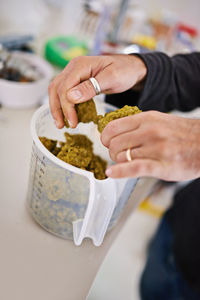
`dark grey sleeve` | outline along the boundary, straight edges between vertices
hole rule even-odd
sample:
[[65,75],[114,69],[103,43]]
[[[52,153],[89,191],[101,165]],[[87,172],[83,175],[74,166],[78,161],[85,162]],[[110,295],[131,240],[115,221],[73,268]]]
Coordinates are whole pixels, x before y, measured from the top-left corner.
[[140,55],[147,67],[147,76],[144,88],[138,100],[138,105],[144,110],[154,109],[166,112],[175,109],[184,111],[188,111],[200,106],[200,53],[195,52],[190,54],[176,55],[171,58],[163,53],[155,52],[157,53],[151,53]]
[[152,53],[142,54],[137,55],[143,60],[147,67],[147,75],[143,90],[140,93],[132,90],[129,90],[123,93],[110,95],[106,97],[106,101],[116,106],[121,107],[126,104],[131,105],[138,105],[143,110],[157,110],[165,112],[175,109],[183,111],[188,111],[200,106],[200,53],[196,52],[189,54],[177,55],[172,58],[163,53],[157,52]]

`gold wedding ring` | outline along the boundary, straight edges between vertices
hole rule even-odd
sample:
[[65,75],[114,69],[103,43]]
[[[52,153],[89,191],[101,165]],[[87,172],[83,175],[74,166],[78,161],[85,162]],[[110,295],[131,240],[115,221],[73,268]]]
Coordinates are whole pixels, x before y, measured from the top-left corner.
[[126,154],[127,161],[132,161],[131,154],[131,149],[129,149],[131,148],[127,149]]
[[95,90],[97,96],[98,95],[101,93],[101,89],[99,84],[97,80],[93,77],[90,77],[89,79],[93,86]]

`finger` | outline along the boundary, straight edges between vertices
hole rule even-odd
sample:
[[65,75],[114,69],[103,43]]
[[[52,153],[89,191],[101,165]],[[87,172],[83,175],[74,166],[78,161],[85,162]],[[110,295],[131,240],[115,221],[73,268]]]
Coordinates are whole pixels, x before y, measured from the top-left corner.
[[110,142],[114,137],[124,133],[136,130],[140,127],[141,121],[142,119],[140,115],[144,113],[140,113],[138,114],[129,116],[117,119],[110,122],[107,125],[104,129],[101,135],[101,140],[104,146],[109,147],[110,143]]
[[[59,98],[56,94],[53,99],[54,103],[54,107],[52,109],[50,105],[50,107],[51,113],[54,119],[56,127],[59,129],[63,128],[64,126],[64,117],[62,108],[60,102]],[[49,101],[50,103],[50,100]]]
[[[147,158],[147,156],[145,150],[144,151],[143,147],[137,147],[139,148],[130,149],[130,155],[132,160],[140,158]],[[125,151],[119,152],[116,156],[116,157],[115,161],[119,163],[127,162],[128,161],[127,154],[127,150]]]
[[[83,75],[82,76],[82,80],[77,78],[76,81],[74,81],[73,85],[74,87],[68,90],[66,85],[65,87],[65,91],[64,88],[61,93],[63,96],[63,100],[66,99],[71,102],[74,103],[80,103],[89,100],[95,96],[96,96],[96,91],[93,85],[89,79],[91,77],[91,73],[87,73]],[[100,89],[102,93],[111,93],[112,79],[111,81],[110,73],[109,69],[105,68],[105,69],[101,71],[97,74],[95,78],[97,81],[99,85]],[[70,73],[70,77],[77,76],[77,73],[71,74]],[[65,97],[65,93],[66,91],[66,95]]]
[[[93,86],[89,80],[85,80],[86,79],[90,78],[90,74],[91,70],[87,68],[89,67],[76,68],[75,64],[71,64],[65,72],[63,76],[62,81],[58,89],[58,93],[63,113],[68,122],[72,128],[77,126],[78,120],[76,112],[74,105],[85,101],[89,100],[96,95],[96,93]],[[83,97],[84,94],[87,97]],[[81,82],[82,80],[86,81]]]
[[99,57],[80,57],[74,59],[70,61],[66,68],[59,74],[50,86],[49,90],[50,100],[50,104],[51,110],[55,119],[56,120],[63,125],[63,115],[61,111],[61,107],[63,110],[63,112],[68,121],[71,125],[71,127],[75,127],[77,123],[77,119],[76,112],[74,108],[75,103],[83,102],[92,98],[96,93],[92,84],[88,79],[95,76],[99,72],[105,68],[105,64],[109,65],[111,59],[109,56],[106,60]]
[[82,57],[80,58],[71,60],[67,66],[54,80],[50,85],[49,90],[50,106],[53,116],[58,123],[64,125],[63,118],[63,114],[68,121],[71,127],[75,127],[77,124],[77,117],[76,112],[74,106],[67,97],[67,91],[77,85],[82,80],[81,76],[82,72],[85,77],[84,72],[91,72],[86,67],[81,68],[81,65],[85,64],[86,57]]
[[67,93],[67,100],[74,104],[79,103],[85,102],[85,101],[89,100],[95,96],[96,96],[96,92],[94,88],[94,87],[90,81],[91,80],[85,80],[72,89],[70,89]]
[[74,104],[71,103],[67,101],[61,101],[61,105],[63,113],[68,122],[70,127],[73,128],[75,128],[76,127],[78,123],[78,119]]
[[[89,80],[83,81],[84,80],[90,78],[91,73],[91,69],[87,62],[87,57],[83,57],[81,58],[72,60],[65,69],[62,75],[62,80],[57,90],[63,112],[64,115],[71,127],[76,127],[78,121],[76,111],[74,105],[77,103],[83,102],[92,98],[96,94],[94,90],[93,86]],[[82,93],[85,93],[87,95],[86,99],[82,100]]]
[[80,103],[84,102],[91,99],[92,98],[96,95],[96,92],[92,84],[89,80],[86,80],[76,85],[76,87],[68,91],[66,86],[65,85],[65,80],[59,88],[58,92],[60,100],[64,115],[70,125],[71,128],[76,127],[78,120],[76,112],[74,105]]
[[[64,97],[73,103],[77,103],[84,102],[90,99],[96,95],[96,92],[92,84],[89,80],[90,77],[94,77],[97,81],[99,85],[102,92],[107,94],[111,93],[116,92],[116,88],[118,87],[119,79],[117,80],[116,76],[116,72],[114,72],[114,67],[112,67],[112,63],[110,59],[111,58],[107,58],[105,67],[102,65],[100,69],[101,62],[97,68],[98,61],[102,60],[103,63],[102,58],[96,57],[90,57],[90,61],[85,60],[85,65],[80,65],[75,70],[75,68],[69,72],[69,80],[67,80],[67,84],[62,91],[63,97]],[[90,64],[87,63],[90,62]]]
[[129,162],[121,163],[114,165],[110,167],[106,170],[106,175],[109,177],[115,178],[134,177],[134,178],[147,176],[154,177],[162,179],[164,178],[164,175],[162,171],[162,166],[160,162],[156,160],[146,159],[136,159],[136,160]]
[[[75,104],[81,103],[91,99],[92,98],[96,95],[96,92],[90,80],[86,80],[78,85],[73,89],[68,92],[67,93],[67,98],[66,98],[61,91],[60,96],[60,100],[63,111],[64,114],[70,125],[70,127],[76,127],[78,121],[76,111],[74,107]],[[82,96],[82,95],[87,95],[83,97]]]
[[[161,158],[162,154],[159,151],[158,152],[156,147],[154,147],[142,145],[142,146],[132,148],[128,148],[130,149],[130,155],[132,160],[144,158],[142,159],[153,159],[158,160],[156,159]],[[124,151],[119,152],[116,154],[115,161],[119,163],[126,162],[127,162],[127,149]]]
[[53,117],[55,121],[55,123],[58,128],[62,128],[64,125],[62,108],[61,105],[60,100],[57,93],[57,88],[61,80],[61,76],[59,76],[51,82],[48,88],[49,100],[50,110]]
[[[65,79],[60,86],[58,92],[62,108],[63,108],[63,112],[68,121],[71,125],[71,127],[75,127],[77,124],[77,118],[74,107],[74,104],[81,103],[86,101],[89,100],[95,96],[96,96],[96,91],[93,85],[89,79],[87,79],[91,77],[91,72],[90,74],[87,70],[84,74],[82,69],[81,72],[81,77],[77,70],[72,70],[70,73],[70,77],[69,81],[65,76]],[[99,73],[100,74],[96,76],[96,80],[98,81],[101,91],[107,90],[109,85],[108,84],[108,80],[105,80],[104,75],[103,77],[101,73],[105,74],[105,70],[103,70],[103,71]],[[71,85],[72,86],[74,87],[70,89]],[[102,78],[103,80],[100,79]]]
[[[98,62],[100,59],[100,57],[94,58],[96,57],[90,57],[84,56],[86,57],[81,57],[73,59],[70,62],[65,69],[64,74],[62,85],[59,88],[59,89],[58,93],[60,98],[64,101],[68,101],[74,104],[79,103],[79,99],[83,100],[81,102],[83,102],[90,99],[91,97],[87,97],[87,95],[88,89],[93,97],[96,94],[92,85],[89,81],[84,85],[80,84],[86,81],[91,77],[94,77],[93,72],[93,71],[97,66]],[[82,95],[83,90],[86,97],[85,100],[82,99]]]
[[143,144],[144,140],[140,129],[136,129],[138,130],[126,132],[119,135],[111,139],[110,143],[109,144],[109,150],[110,156],[112,160],[116,161],[116,156],[117,158],[118,153],[125,152],[126,154],[126,150],[130,148],[130,149],[139,147],[140,146]]
[[121,82],[120,77],[117,71],[116,72],[116,68],[113,63],[110,63],[95,76],[95,78],[98,82],[101,88],[101,91],[106,94],[118,93],[123,91]]

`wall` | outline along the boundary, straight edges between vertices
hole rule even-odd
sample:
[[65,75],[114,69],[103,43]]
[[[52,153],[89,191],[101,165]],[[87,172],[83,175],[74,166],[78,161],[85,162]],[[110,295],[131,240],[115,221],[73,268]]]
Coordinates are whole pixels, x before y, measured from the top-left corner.
[[139,6],[146,9],[149,13],[154,14],[156,11],[161,10],[167,10],[172,11],[179,16],[181,20],[187,23],[197,27],[200,31],[200,0],[189,0],[191,1],[185,0],[135,0],[131,0],[131,3],[137,4]]

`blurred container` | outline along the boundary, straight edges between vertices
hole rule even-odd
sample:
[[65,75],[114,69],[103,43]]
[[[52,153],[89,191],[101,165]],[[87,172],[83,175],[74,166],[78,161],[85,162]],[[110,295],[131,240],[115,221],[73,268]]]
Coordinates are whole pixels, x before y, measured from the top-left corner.
[[30,62],[30,65],[36,67],[40,71],[41,75],[41,79],[31,82],[22,82],[12,81],[0,78],[0,101],[5,107],[14,108],[26,108],[36,106],[42,99],[47,93],[49,83],[52,78],[53,74],[53,70],[50,64],[41,57],[34,54],[17,51],[18,52],[12,52],[12,57],[20,60],[24,59],[26,62]]
[[[48,151],[39,140],[38,136],[44,136],[64,142],[64,134],[66,128],[61,130],[57,129],[51,116],[48,105],[44,105],[34,114],[31,125],[31,130],[33,142],[31,165],[27,200],[29,209],[34,219],[46,230],[60,237],[67,239],[74,239],[75,245],[80,245],[85,237],[90,237],[96,246],[101,245],[106,231],[114,226],[120,215],[128,199],[136,184],[137,180],[128,178],[122,179],[116,179],[108,178],[104,180],[97,180],[91,172],[80,169],[66,163],[61,160]],[[94,144],[94,153],[107,160],[110,165],[112,162],[109,157],[108,150],[100,143],[100,135],[95,125],[92,122],[88,124],[79,123],[76,129],[67,129],[68,132],[77,134],[78,133],[84,134],[90,137]],[[102,114],[116,108],[101,101],[96,101],[96,104],[98,113]]]
[[70,60],[78,56],[84,55],[88,54],[88,48],[85,42],[76,38],[75,36],[59,36],[49,39],[45,46],[45,55],[46,59],[50,61],[51,63],[63,68],[68,64]]

